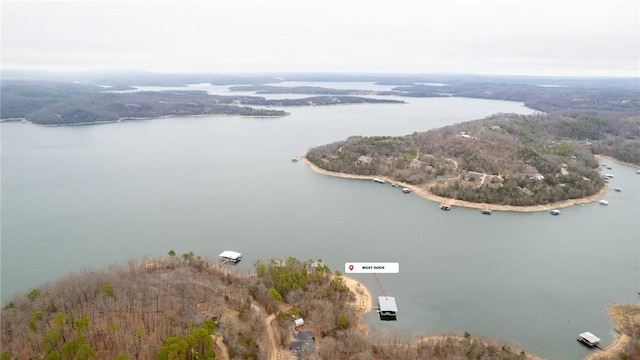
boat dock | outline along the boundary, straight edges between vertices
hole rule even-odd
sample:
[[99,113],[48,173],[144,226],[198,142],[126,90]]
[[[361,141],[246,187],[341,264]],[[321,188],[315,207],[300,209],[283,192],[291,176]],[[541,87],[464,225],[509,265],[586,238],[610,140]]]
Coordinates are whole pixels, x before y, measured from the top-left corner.
[[235,264],[242,260],[242,254],[238,252],[225,250],[219,256],[221,260],[222,264],[231,263]]
[[601,339],[589,332],[585,332],[578,335],[577,341],[581,342],[588,346],[593,347],[595,347],[601,350],[605,350],[600,346],[599,342],[600,344]]
[[379,314],[381,320],[396,320],[397,314],[398,309],[394,297],[386,296],[378,296],[378,305],[377,310]]

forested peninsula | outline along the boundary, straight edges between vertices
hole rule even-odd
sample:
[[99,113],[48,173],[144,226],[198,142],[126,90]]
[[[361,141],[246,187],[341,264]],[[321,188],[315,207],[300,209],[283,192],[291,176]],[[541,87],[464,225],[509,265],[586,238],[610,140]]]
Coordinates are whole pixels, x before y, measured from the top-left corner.
[[616,143],[616,158],[640,165],[640,142],[626,136],[640,136],[637,123],[631,119],[613,122],[594,114],[578,114],[573,117],[547,114],[524,116],[501,114],[484,119],[399,137],[365,137],[355,136],[342,141],[310,149],[306,155],[307,159],[320,168],[332,172],[385,178],[411,185],[442,197],[477,203],[516,206],[533,206],[589,197],[599,192],[605,185],[598,160],[594,156]]
[[448,199],[454,199],[488,206],[527,207],[560,203],[568,200],[588,198],[600,192],[607,185],[595,155],[605,155],[633,165],[640,165],[640,94],[637,85],[624,81],[605,80],[578,82],[567,82],[557,79],[548,79],[555,85],[534,85],[528,80],[513,79],[494,82],[488,80],[463,82],[456,78],[449,84],[412,84],[394,87],[394,91],[404,91],[406,96],[461,96],[522,101],[540,112],[534,115],[524,116],[509,114],[499,114],[486,118],[424,132],[395,137],[384,136],[370,137],[353,136],[341,141],[308,149],[306,159],[319,168],[333,173],[384,178],[409,185],[421,191]]
[[[371,309],[371,297],[364,286],[331,270],[320,260],[276,259],[256,262],[253,272],[244,273],[214,260],[188,253],[179,255],[172,249],[166,257],[141,260],[99,271],[84,271],[14,296],[2,309],[1,359],[159,359],[291,359],[293,354],[291,348],[300,332],[314,335],[297,353],[304,359],[418,359],[441,358],[522,360],[536,358],[508,344],[478,339],[467,333],[424,338],[417,342],[411,336],[399,334],[370,338],[366,327],[360,324],[362,315]],[[297,328],[293,320],[303,318],[303,325]]]

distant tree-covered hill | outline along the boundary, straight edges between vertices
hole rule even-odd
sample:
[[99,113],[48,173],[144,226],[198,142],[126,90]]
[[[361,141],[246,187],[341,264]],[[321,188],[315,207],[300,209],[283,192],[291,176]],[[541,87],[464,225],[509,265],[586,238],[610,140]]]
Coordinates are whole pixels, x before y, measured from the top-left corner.
[[68,82],[3,80],[1,86],[0,119],[23,119],[39,125],[71,125],[110,122],[126,119],[153,118],[168,116],[223,115],[256,116],[286,116],[288,112],[264,107],[278,106],[283,107],[292,106],[346,104],[357,103],[401,103],[403,101],[365,98],[353,96],[339,96],[331,95],[315,96],[299,99],[284,99],[268,100],[262,97],[252,96],[228,96],[210,95],[203,91],[183,90],[119,92],[96,85]]

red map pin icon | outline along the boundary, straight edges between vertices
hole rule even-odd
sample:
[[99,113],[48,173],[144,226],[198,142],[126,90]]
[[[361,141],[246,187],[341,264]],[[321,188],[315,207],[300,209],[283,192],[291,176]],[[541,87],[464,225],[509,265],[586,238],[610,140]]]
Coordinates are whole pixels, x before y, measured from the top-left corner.
[[349,270],[352,271],[353,271],[354,266],[353,265],[349,265]]

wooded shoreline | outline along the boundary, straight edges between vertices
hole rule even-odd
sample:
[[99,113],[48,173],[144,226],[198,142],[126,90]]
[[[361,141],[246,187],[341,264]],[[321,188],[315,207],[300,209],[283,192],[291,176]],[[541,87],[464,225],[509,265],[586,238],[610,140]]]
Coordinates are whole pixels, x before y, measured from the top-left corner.
[[314,171],[320,174],[325,175],[349,179],[356,179],[371,180],[378,178],[387,182],[396,184],[402,187],[406,187],[418,195],[428,200],[440,203],[445,203],[451,206],[457,206],[469,208],[494,210],[497,211],[530,212],[547,211],[558,208],[565,208],[571,206],[598,201],[605,195],[609,188],[608,183],[596,194],[584,198],[567,200],[550,204],[530,206],[519,206],[479,203],[475,203],[461,200],[447,198],[438,196],[423,188],[417,187],[413,185],[400,182],[386,177],[374,176],[355,175],[328,171],[319,167],[308,160],[305,155],[302,155],[300,160]]

